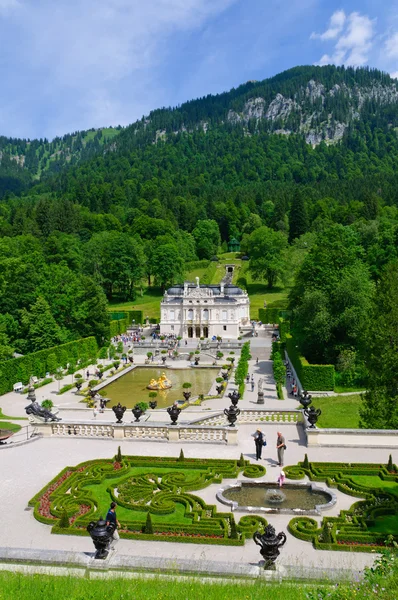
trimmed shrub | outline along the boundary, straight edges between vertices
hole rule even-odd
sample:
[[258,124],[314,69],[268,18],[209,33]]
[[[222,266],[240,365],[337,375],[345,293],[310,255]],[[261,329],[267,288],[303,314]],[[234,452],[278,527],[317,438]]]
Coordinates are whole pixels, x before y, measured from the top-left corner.
[[115,460],[119,463],[123,462],[122,461],[122,457],[121,448],[122,447],[118,446],[118,450],[116,456],[115,455]]
[[146,522],[144,528],[144,533],[148,534],[153,535],[154,531],[153,530],[153,526],[150,512],[148,512],[147,515]]
[[45,363],[47,371],[54,373],[61,366],[69,362],[74,362],[80,358],[81,361],[83,356],[93,358],[97,356],[98,347],[95,338],[91,337],[74,341],[58,346],[50,348],[26,355],[22,357],[8,360],[0,363],[0,395],[12,391],[13,385],[20,380],[24,385],[28,384],[30,376],[35,373],[35,366],[39,360],[43,366]]
[[61,517],[58,523],[58,527],[62,529],[64,529],[69,528],[70,524],[68,515],[66,509],[64,509],[62,513]]
[[182,449],[181,448],[180,453],[178,459],[179,462],[183,462],[185,459],[184,454]]
[[326,391],[334,389],[334,380],[335,370],[333,365],[312,365],[303,357],[299,354],[294,340],[290,334],[286,334],[286,347],[288,355],[296,371],[298,377],[304,389],[311,391]]
[[57,395],[61,395],[66,392],[70,390],[75,387],[75,384],[66,384],[68,385],[64,385],[60,390]]

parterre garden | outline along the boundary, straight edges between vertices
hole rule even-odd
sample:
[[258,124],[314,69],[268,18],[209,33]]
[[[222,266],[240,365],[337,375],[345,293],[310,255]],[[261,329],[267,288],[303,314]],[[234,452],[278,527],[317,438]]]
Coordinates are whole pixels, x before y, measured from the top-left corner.
[[179,458],[161,457],[121,456],[120,451],[116,457],[85,462],[73,467],[67,467],[62,471],[30,501],[36,520],[53,526],[52,533],[87,535],[86,528],[90,521],[104,517],[111,501],[118,502],[117,516],[122,526],[119,531],[122,538],[234,545],[244,545],[245,538],[268,523],[260,516],[244,516],[237,525],[232,514],[218,512],[214,505],[208,505],[199,497],[191,493],[214,483],[221,483],[224,478],[235,478],[241,473],[247,477],[261,477],[265,472],[263,465],[252,465],[242,457],[238,460],[186,459],[181,451]]
[[298,480],[307,476],[312,481],[324,481],[329,487],[336,488],[343,493],[364,499],[354,503],[349,510],[343,510],[338,517],[324,517],[320,525],[313,519],[306,517],[295,517],[289,523],[288,529],[292,535],[302,540],[311,541],[315,548],[329,550],[373,551],[378,547],[384,547],[387,540],[398,542],[398,469],[390,457],[388,464],[342,463],[325,463],[309,462],[307,458],[296,466],[289,466],[284,469],[288,478]]

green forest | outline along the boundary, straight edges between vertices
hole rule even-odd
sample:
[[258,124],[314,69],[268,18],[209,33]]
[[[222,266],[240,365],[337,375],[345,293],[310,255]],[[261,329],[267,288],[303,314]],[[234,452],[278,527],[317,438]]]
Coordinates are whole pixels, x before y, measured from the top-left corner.
[[[1,162],[0,173],[0,361],[10,358],[15,351],[25,354],[94,334],[101,346],[109,336],[108,302],[133,301],[142,290],[155,285],[162,289],[179,280],[199,261],[208,261],[227,249],[227,241],[234,236],[240,241],[242,253],[251,258],[247,271],[238,282],[244,286],[254,282],[270,289],[284,287],[292,315],[292,331],[301,353],[312,363],[333,363],[347,386],[366,385],[369,391],[365,419],[374,423],[374,401],[389,398],[377,420],[398,427],[397,401],[398,393],[398,314],[393,300],[398,294],[398,85],[388,75],[377,70],[330,67],[297,67],[263,82],[248,83],[226,93],[187,102],[179,107],[156,110],[130,127],[77,133],[54,140],[15,140],[0,137]],[[279,94],[291,101],[292,110],[283,117],[244,117],[249,100],[262,97],[266,107]],[[322,138],[319,143],[308,143],[304,124]],[[340,139],[332,140],[339,123],[345,126]],[[311,96],[311,80],[323,92]],[[242,120],[229,118],[232,110]]]

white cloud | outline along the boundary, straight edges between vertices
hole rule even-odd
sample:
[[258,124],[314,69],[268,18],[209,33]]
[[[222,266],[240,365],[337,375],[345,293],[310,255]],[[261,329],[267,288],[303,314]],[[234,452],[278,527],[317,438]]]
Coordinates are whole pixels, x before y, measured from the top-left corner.
[[398,59],[398,32],[396,32],[390,37],[386,40],[385,45],[385,50],[388,58],[394,59]]
[[390,76],[395,79],[398,79],[398,71],[397,71],[390,73]]
[[[344,22],[340,17],[340,21],[336,24],[332,26],[332,20],[336,13],[332,14],[331,24],[329,28],[325,33],[318,36],[313,34],[311,38],[317,37],[324,41],[338,37],[332,54],[324,54],[316,64],[322,65],[327,64],[345,64],[353,66],[364,66],[368,61],[369,57],[369,53],[372,48],[374,36],[375,20],[370,19],[367,15],[362,15],[357,12],[353,12],[346,18],[344,14]],[[337,32],[334,36],[335,30]]]
[[324,33],[320,34],[313,32],[310,37],[310,39],[321,39],[322,41],[336,38],[343,28],[346,18],[345,12],[343,10],[339,10],[334,12],[330,19],[329,27]]
[[[182,32],[189,33],[199,28],[231,6],[236,0],[59,0],[23,0],[23,4],[16,0],[0,0],[0,11],[17,6],[21,7],[13,18],[13,37],[19,40],[17,54],[9,52],[9,73],[12,69],[15,78],[27,72],[32,79],[31,94],[42,99],[42,106],[50,106],[50,112],[42,119],[47,123],[42,134],[50,137],[78,128],[96,127],[109,124],[127,124],[142,116],[151,107],[161,106],[165,103],[153,72],[167,60],[170,40]],[[15,116],[15,130],[19,133],[24,126],[27,135],[32,133],[32,118],[23,112]],[[4,88],[0,95],[0,132],[10,129],[10,124],[4,121],[8,101]],[[3,40],[3,46],[9,47]]]

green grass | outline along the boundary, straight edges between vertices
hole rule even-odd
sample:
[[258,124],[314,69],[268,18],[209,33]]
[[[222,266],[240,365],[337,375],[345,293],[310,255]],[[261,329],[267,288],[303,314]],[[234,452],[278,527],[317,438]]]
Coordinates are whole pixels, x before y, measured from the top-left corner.
[[398,535],[398,520],[396,515],[385,515],[376,518],[374,525],[368,525],[368,529],[373,532],[377,532],[384,533],[387,535],[393,534]]
[[322,413],[316,425],[322,428],[331,428],[354,429],[359,428],[359,410],[361,403],[361,394],[354,394],[356,395],[313,398],[313,406],[322,410]]
[[[18,573],[0,572],[0,579],[1,598],[9,600],[30,600],[41,597],[53,600],[68,600],[100,599],[106,595],[107,600],[133,599],[142,600],[219,600],[225,598],[229,600],[263,600],[269,598],[273,600],[305,600],[309,591],[315,592],[320,587],[316,584],[305,585],[294,583],[270,583],[258,580],[248,582],[236,580],[227,580],[223,583],[215,582],[210,584],[193,577],[187,580],[155,578],[149,580],[139,576],[134,579],[128,579],[116,578],[111,580],[91,579],[44,575],[25,575]],[[340,588],[341,593],[348,592],[349,586]],[[329,584],[324,588],[326,592],[334,588]],[[377,597],[383,599],[388,597],[381,592]],[[175,559],[175,570],[178,571],[178,559]],[[361,600],[366,596],[356,595],[356,599]],[[352,597],[347,595],[338,598]]]
[[[373,489],[376,488],[380,489],[380,491],[386,491],[393,494],[398,497],[398,485],[396,481],[383,480],[379,476],[363,475],[354,475],[350,478],[353,482],[362,486],[366,486]],[[398,526],[398,518],[397,520],[397,528]]]
[[259,319],[258,309],[264,307],[264,301],[265,299],[268,308],[287,308],[288,304],[288,296],[290,289],[286,288],[277,287],[270,289],[263,283],[248,283],[247,288],[250,300],[250,315],[252,319]]
[[125,310],[142,310],[144,318],[148,317],[160,319],[160,303],[163,296],[161,288],[153,286],[145,289],[142,297],[138,291],[135,301],[119,302],[110,302],[109,307],[112,311]]
[[200,268],[194,269],[185,273],[185,280],[192,282],[194,282],[196,277],[199,277],[201,280],[206,270],[206,268],[201,267],[203,268]]
[[21,426],[17,424],[12,423],[5,421],[1,421],[0,425],[0,429],[3,430],[8,430],[14,432],[14,433],[20,430],[21,428]]
[[27,420],[27,417],[16,417],[5,415],[3,413],[1,407],[0,409],[0,420]]

